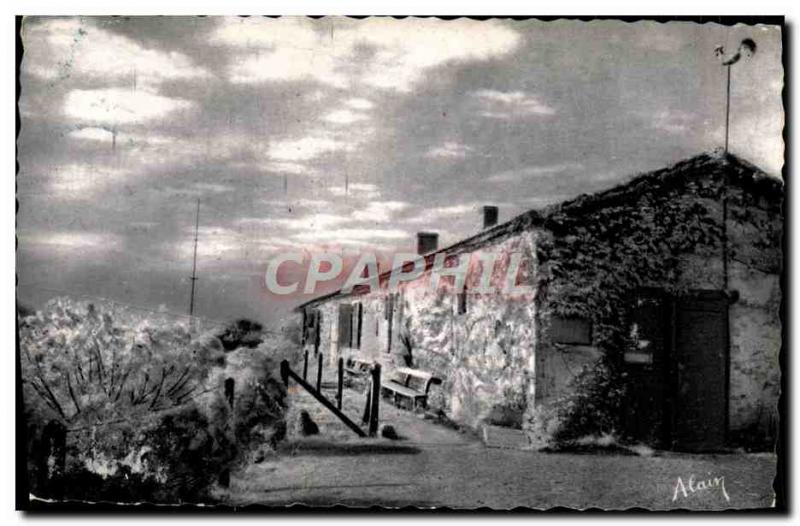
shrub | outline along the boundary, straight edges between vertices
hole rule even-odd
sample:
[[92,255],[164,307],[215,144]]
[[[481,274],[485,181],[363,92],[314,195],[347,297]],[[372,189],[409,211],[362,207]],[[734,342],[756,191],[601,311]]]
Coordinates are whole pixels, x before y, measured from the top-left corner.
[[575,377],[573,394],[560,401],[558,412],[559,426],[553,437],[557,442],[567,442],[593,435],[614,435],[620,428],[620,420],[626,385],[624,374],[604,360],[592,367],[586,367]]
[[[20,343],[25,412],[30,436],[28,455],[33,494],[91,500],[170,502],[207,500],[209,488],[270,428],[279,428],[286,400],[282,385],[270,375],[271,361],[254,353],[245,359],[236,352],[228,354],[239,377],[250,379],[241,383],[235,407],[231,409],[225,400],[221,381],[231,368],[220,340],[208,334],[193,338],[187,327],[160,319],[146,319],[122,310],[59,298],[48,304],[45,310],[20,320]],[[53,443],[44,432],[48,425],[67,430],[65,452],[54,452]],[[58,468],[58,455],[65,457],[64,469]]]

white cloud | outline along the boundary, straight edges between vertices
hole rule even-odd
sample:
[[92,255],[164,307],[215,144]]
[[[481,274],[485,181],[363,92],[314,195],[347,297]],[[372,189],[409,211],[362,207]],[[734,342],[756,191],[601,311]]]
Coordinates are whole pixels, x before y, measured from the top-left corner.
[[279,173],[299,175],[307,175],[315,173],[315,170],[305,164],[294,162],[269,162],[264,166],[267,171]]
[[466,158],[469,153],[474,150],[472,147],[451,141],[448,141],[439,146],[432,148],[426,153],[426,157],[433,158],[456,159],[461,159]]
[[84,78],[91,76],[101,77],[104,81],[113,80],[125,80],[140,87],[152,86],[167,80],[204,78],[210,76],[209,72],[195,65],[186,55],[176,52],[160,51],[147,48],[128,38],[99,27],[89,18],[62,18],[32,19],[23,24],[23,34],[25,53],[22,70],[35,76],[47,79]]
[[312,213],[300,217],[282,218],[243,218],[237,221],[237,223],[245,226],[266,227],[273,227],[277,226],[292,230],[306,230],[327,229],[342,224],[351,220],[348,216],[325,213]]
[[502,182],[517,182],[532,178],[552,175],[583,170],[584,166],[582,164],[574,162],[565,162],[556,164],[540,166],[529,166],[518,169],[506,171],[491,175],[486,178],[487,181],[495,183]]
[[139,123],[162,117],[170,113],[192,107],[193,103],[183,99],[166,97],[140,90],[134,92],[127,89],[114,88],[85,90],[79,89],[69,91],[64,102],[64,113],[68,116],[84,122],[102,123],[112,125],[120,124]]
[[673,134],[678,134],[686,132],[696,121],[696,117],[690,113],[678,110],[662,110],[649,115],[652,120],[651,125],[653,128]]
[[368,203],[366,207],[353,211],[352,218],[356,220],[372,222],[378,223],[391,221],[394,217],[392,212],[401,211],[409,207],[408,203],[399,201],[373,201]]
[[473,94],[481,103],[482,108],[478,113],[484,117],[502,119],[506,120],[533,115],[555,115],[555,109],[546,105],[535,96],[522,91],[505,92],[494,90],[482,89]]
[[[225,257],[241,257],[248,243],[246,239],[238,232],[224,227],[205,225],[198,228],[198,237],[202,240],[197,246],[197,254],[200,261],[211,259],[221,259]],[[165,251],[172,254],[178,261],[190,261],[194,252],[194,225],[185,227],[183,237],[178,243],[170,242],[165,247]]]
[[115,234],[69,231],[42,232],[20,233],[20,246],[35,245],[45,246],[49,249],[63,251],[98,251],[102,252],[119,249],[122,244],[122,239]]
[[425,223],[432,223],[441,220],[451,220],[468,214],[477,213],[478,205],[473,203],[467,203],[465,204],[454,205],[442,207],[427,208],[420,213],[415,215],[407,220],[408,223],[416,224]]
[[361,98],[352,98],[345,101],[346,105],[352,108],[360,110],[367,110],[373,108],[374,104],[369,100]]
[[294,139],[271,142],[267,153],[269,157],[275,160],[293,162],[310,160],[322,155],[338,151],[349,151],[353,149],[353,145],[342,141],[337,140],[326,134],[319,134],[317,135],[304,137],[299,139]]
[[112,131],[104,128],[90,127],[87,127],[71,131],[68,135],[73,138],[101,142],[111,142],[113,138],[114,134]]
[[376,185],[368,183],[350,183],[346,189],[344,186],[338,186],[328,187],[329,192],[336,196],[342,196],[347,195],[364,199],[374,199],[380,197],[381,193]]
[[336,110],[326,114],[323,118],[323,120],[338,124],[348,124],[368,119],[366,115],[348,110]]
[[209,183],[202,182],[198,183],[194,183],[193,187],[202,193],[214,193],[216,194],[233,192],[234,188],[233,186],[215,183]]
[[224,19],[211,39],[214,44],[237,47],[243,55],[230,66],[229,75],[232,82],[241,83],[314,79],[321,83],[343,88],[359,84],[388,90],[409,91],[430,69],[452,62],[483,61],[508,54],[517,47],[520,37],[515,31],[497,21],[414,19],[401,20],[373,18],[360,21],[332,18],[316,21],[307,18],[283,17],[279,19],[252,18],[246,19]]
[[410,237],[404,230],[392,229],[345,228],[344,228],[336,228],[338,229],[310,230],[296,234],[293,239],[304,241],[325,241],[338,243],[367,242],[378,239],[402,239]]

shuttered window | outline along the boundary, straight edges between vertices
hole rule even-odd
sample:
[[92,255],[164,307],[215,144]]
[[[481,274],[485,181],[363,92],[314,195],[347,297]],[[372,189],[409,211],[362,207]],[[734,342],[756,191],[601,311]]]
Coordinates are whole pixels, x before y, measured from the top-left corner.
[[338,342],[341,347],[350,347],[352,339],[352,327],[353,309],[352,305],[346,304],[339,304]]
[[558,343],[578,345],[591,345],[592,341],[592,325],[590,321],[582,318],[568,317],[553,317],[551,324],[551,337],[553,342]]

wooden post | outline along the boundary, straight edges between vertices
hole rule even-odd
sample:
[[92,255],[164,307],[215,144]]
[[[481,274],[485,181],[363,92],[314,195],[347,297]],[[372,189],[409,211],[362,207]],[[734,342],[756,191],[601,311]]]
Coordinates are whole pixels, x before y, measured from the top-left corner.
[[304,381],[307,380],[308,360],[308,350],[304,350],[304,358],[303,373],[302,377]]
[[337,393],[336,397],[337,401],[337,406],[340,410],[342,408],[343,398],[343,374],[344,362],[343,357],[339,357],[338,361],[337,374]]
[[321,392],[322,373],[323,367],[323,355],[320,353],[318,356],[317,372],[316,387],[317,392]]
[[365,425],[369,423],[370,416],[371,412],[371,403],[372,391],[371,382],[368,382],[366,386],[365,393],[365,406],[362,418],[362,424]]
[[284,384],[288,389],[289,383],[289,364],[288,360],[283,360],[280,365],[280,375]]
[[379,410],[381,386],[381,365],[377,363],[373,366],[372,373],[372,391],[370,412],[369,427],[368,434],[372,437],[376,436],[377,434],[379,422]]
[[62,423],[53,420],[44,427],[41,440],[42,448],[38,452],[39,456],[38,460],[41,478],[45,491],[50,498],[62,499],[64,495],[64,478],[66,462],[66,429]]

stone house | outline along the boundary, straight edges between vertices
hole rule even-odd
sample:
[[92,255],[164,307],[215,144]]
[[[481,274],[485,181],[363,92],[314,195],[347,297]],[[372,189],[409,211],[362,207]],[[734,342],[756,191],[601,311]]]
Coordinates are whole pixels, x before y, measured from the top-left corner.
[[[458,424],[475,429],[486,423],[524,429],[537,447],[589,434],[612,432],[628,440],[669,448],[700,451],[739,445],[769,447],[775,437],[780,383],[779,355],[782,344],[783,182],[731,154],[705,153],[640,177],[606,191],[579,197],[541,211],[530,211],[497,226],[497,209],[485,206],[485,228],[474,236],[442,249],[435,248],[436,235],[421,234],[418,247],[426,265],[423,275],[392,290],[357,288],[346,294],[341,290],[299,305],[303,318],[305,348],[323,353],[332,366],[339,356],[356,355],[381,362],[389,373],[397,363],[432,372],[445,380],[433,390],[429,406]],[[442,278],[436,290],[426,285],[437,254],[443,254],[449,267],[469,257],[469,270],[463,292],[456,292],[454,279]],[[514,267],[511,290],[507,281],[510,267]],[[487,277],[496,287],[485,288]]]

